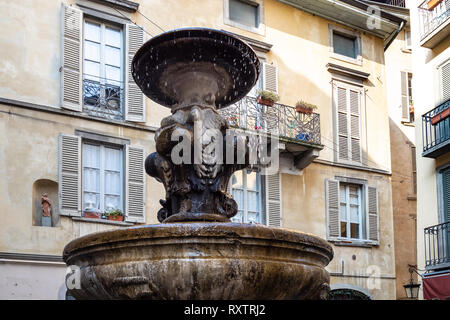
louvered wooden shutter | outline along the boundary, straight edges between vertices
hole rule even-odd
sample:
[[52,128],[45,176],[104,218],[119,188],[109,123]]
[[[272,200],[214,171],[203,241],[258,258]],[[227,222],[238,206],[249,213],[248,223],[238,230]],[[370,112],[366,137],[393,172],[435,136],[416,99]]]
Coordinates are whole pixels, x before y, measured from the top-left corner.
[[329,239],[333,239],[339,237],[340,233],[339,214],[339,181],[330,179],[326,179],[326,203],[327,225],[328,230],[327,234]]
[[263,78],[263,89],[265,90],[272,91],[276,93],[278,93],[278,80],[277,67],[273,65],[267,63],[263,63],[263,73],[264,71]]
[[126,145],[126,150],[126,221],[144,223],[145,221],[145,186],[144,163],[144,149],[140,147]]
[[265,175],[266,181],[266,202],[267,222],[268,226],[275,227],[281,227],[281,177],[280,172],[272,175]]
[[349,134],[348,121],[347,98],[347,92],[346,88],[338,87],[336,89],[337,121],[338,130],[337,128],[338,142],[338,152],[339,160],[349,160]]
[[61,73],[61,107],[76,111],[82,111],[82,19],[83,15],[81,10],[62,4],[62,18]]
[[444,222],[450,221],[450,168],[449,168],[442,172],[442,177],[443,189],[442,187],[443,193],[442,191],[443,197],[443,201],[444,217],[443,217],[445,221],[441,221]]
[[368,186],[367,190],[368,216],[369,236],[369,240],[374,241],[372,242],[379,243],[379,222],[378,203],[378,199],[377,188]]
[[59,155],[58,160],[58,167],[59,175],[58,173],[59,185],[59,210],[61,215],[74,216],[81,216],[81,138],[76,136],[60,134],[59,139],[59,146],[58,151]]
[[403,120],[408,121],[409,121],[409,114],[408,93],[408,73],[406,72],[401,72],[401,98],[402,116]]
[[335,88],[335,104],[337,111],[337,153],[339,161],[349,161],[359,163],[361,163],[362,158],[361,147],[361,123],[360,119],[361,103],[361,92],[357,90],[354,90],[336,85]]
[[144,30],[133,24],[126,24],[126,70],[125,83],[126,87],[125,110],[126,120],[137,122],[145,122],[145,99],[143,94],[135,82],[131,74],[131,63],[134,56],[137,51],[144,43]]
[[351,161],[361,163],[361,140],[360,135],[361,137],[360,122],[360,92],[352,90],[349,90],[350,118],[351,148]]
[[441,67],[441,85],[442,95],[443,101],[450,99],[450,61],[449,61]]

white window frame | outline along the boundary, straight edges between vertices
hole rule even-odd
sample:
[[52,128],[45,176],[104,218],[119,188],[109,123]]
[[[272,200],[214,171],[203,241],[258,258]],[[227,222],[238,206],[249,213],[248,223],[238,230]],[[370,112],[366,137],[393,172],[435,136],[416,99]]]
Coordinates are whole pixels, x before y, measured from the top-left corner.
[[[362,48],[361,33],[353,31],[334,25],[329,25],[329,46],[330,58],[338,60],[347,62],[361,66],[363,61],[362,54]],[[356,58],[349,57],[344,55],[340,54],[334,52],[334,43],[333,37],[334,33],[342,34],[342,35],[350,37],[355,38],[355,42]]]
[[[364,201],[363,203],[364,186],[359,184],[340,182],[339,185],[339,223],[341,226],[341,222],[345,222],[341,218],[341,203],[342,205],[341,198],[341,186],[345,187],[346,193],[346,221],[345,219],[346,225],[346,237],[344,237],[340,234],[338,238],[342,240],[348,240],[357,241],[368,240],[363,238],[364,228],[363,223],[368,220],[362,218],[366,213],[363,206]],[[351,238],[351,215],[350,206],[351,208],[350,199],[350,187],[352,186],[358,188],[358,192],[359,220],[358,225],[359,223],[359,228],[358,232],[360,237],[358,238]],[[341,232],[341,227],[339,227]]]
[[104,37],[106,26],[120,31],[120,63],[121,61],[120,70],[120,89],[121,93],[120,108],[120,112],[123,117],[125,117],[125,93],[124,89],[125,79],[125,60],[124,56],[125,54],[124,50],[125,42],[124,36],[125,34],[124,25],[119,24],[93,17],[83,15],[82,25],[83,24],[82,31],[82,84],[83,88],[82,95],[82,105],[84,109],[84,82],[86,73],[85,72],[85,33],[84,29],[86,23],[96,24],[100,25],[100,73],[99,82],[102,87],[106,84],[106,80],[108,80],[104,77],[106,66],[105,57],[106,45]]
[[[412,50],[412,45],[411,30],[409,29],[405,29],[404,32],[404,49],[410,51]],[[409,33],[409,38],[408,36]]]
[[[234,222],[245,223],[249,223],[248,218],[248,207],[247,190],[248,192],[247,183],[247,178],[248,172],[246,171],[256,172],[259,180],[258,201],[260,211],[259,212],[262,221],[256,223],[265,224],[267,220],[265,211],[263,207],[262,195],[263,187],[263,181],[261,173],[259,170],[243,169],[242,172],[242,188],[234,188],[231,184],[231,193],[235,189],[243,191],[243,201],[244,205],[243,212],[242,221],[234,221]],[[234,177],[232,175],[231,179]],[[255,190],[250,190],[253,191]],[[233,217],[232,220],[233,221]]]
[[99,201],[100,205],[99,212],[103,213],[107,212],[104,206],[105,194],[105,171],[107,171],[104,166],[105,162],[105,149],[106,147],[120,150],[121,154],[120,161],[121,161],[120,166],[121,169],[120,174],[120,208],[121,212],[125,214],[124,210],[125,204],[125,193],[124,195],[125,185],[124,187],[125,181],[124,175],[125,151],[123,147],[119,145],[107,144],[102,142],[85,139],[82,139],[81,146],[81,198],[82,212],[86,211],[85,210],[84,205],[84,180],[83,182],[85,164],[84,166],[84,145],[88,144],[100,147],[100,163],[99,174],[100,192]]
[[265,35],[265,25],[264,4],[264,0],[239,0],[239,1],[247,3],[251,5],[257,6],[257,12],[259,23],[258,28],[249,26],[235,21],[230,18],[230,9],[229,0],[223,0],[223,20],[224,24],[230,26],[248,31],[261,35]]

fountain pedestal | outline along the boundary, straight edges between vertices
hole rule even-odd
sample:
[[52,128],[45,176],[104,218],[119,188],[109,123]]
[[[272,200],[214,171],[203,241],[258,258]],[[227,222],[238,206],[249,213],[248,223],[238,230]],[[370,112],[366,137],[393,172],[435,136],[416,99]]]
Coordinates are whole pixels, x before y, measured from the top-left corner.
[[[181,29],[163,34],[150,40],[139,49],[132,62],[132,74],[137,84],[148,97],[164,106],[171,107],[172,115],[162,120],[161,125],[155,136],[156,152],[148,156],[145,163],[145,171],[163,184],[167,193],[157,217],[162,224],[131,227],[113,231],[91,234],[72,241],[64,249],[63,259],[69,265],[80,267],[81,289],[70,289],[70,294],[78,299],[325,299],[329,289],[329,275],[325,268],[333,256],[332,247],[325,241],[315,236],[295,231],[252,224],[236,224],[229,221],[237,212],[237,204],[227,192],[227,186],[232,173],[248,166],[251,145],[245,140],[245,163],[226,163],[225,156],[229,149],[224,148],[225,155],[210,147],[225,137],[229,125],[215,110],[231,104],[245,96],[256,83],[259,73],[259,59],[248,45],[228,33],[209,29]],[[184,161],[177,163],[174,154],[181,136],[188,146],[183,150]],[[236,152],[239,136],[232,142],[232,149]]]

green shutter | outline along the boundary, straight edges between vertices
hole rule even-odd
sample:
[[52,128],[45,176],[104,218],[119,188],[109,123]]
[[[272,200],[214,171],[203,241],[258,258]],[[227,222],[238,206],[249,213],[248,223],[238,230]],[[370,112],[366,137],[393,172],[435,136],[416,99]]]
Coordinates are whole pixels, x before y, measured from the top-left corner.
[[442,195],[443,199],[441,200],[443,201],[444,217],[445,221],[450,221],[450,168],[449,168],[442,172],[443,195],[442,193]]

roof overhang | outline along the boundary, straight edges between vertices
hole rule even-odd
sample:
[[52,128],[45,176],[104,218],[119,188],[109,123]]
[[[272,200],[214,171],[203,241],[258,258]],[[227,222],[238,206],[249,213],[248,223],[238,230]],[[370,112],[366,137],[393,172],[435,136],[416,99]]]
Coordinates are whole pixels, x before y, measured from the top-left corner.
[[[387,12],[380,8],[380,15],[372,14],[371,5],[363,1],[351,0],[276,0],[282,3],[289,5],[314,15],[363,31],[383,39],[386,47],[391,41],[405,25],[407,21],[396,15]],[[374,25],[380,26],[373,29]]]

